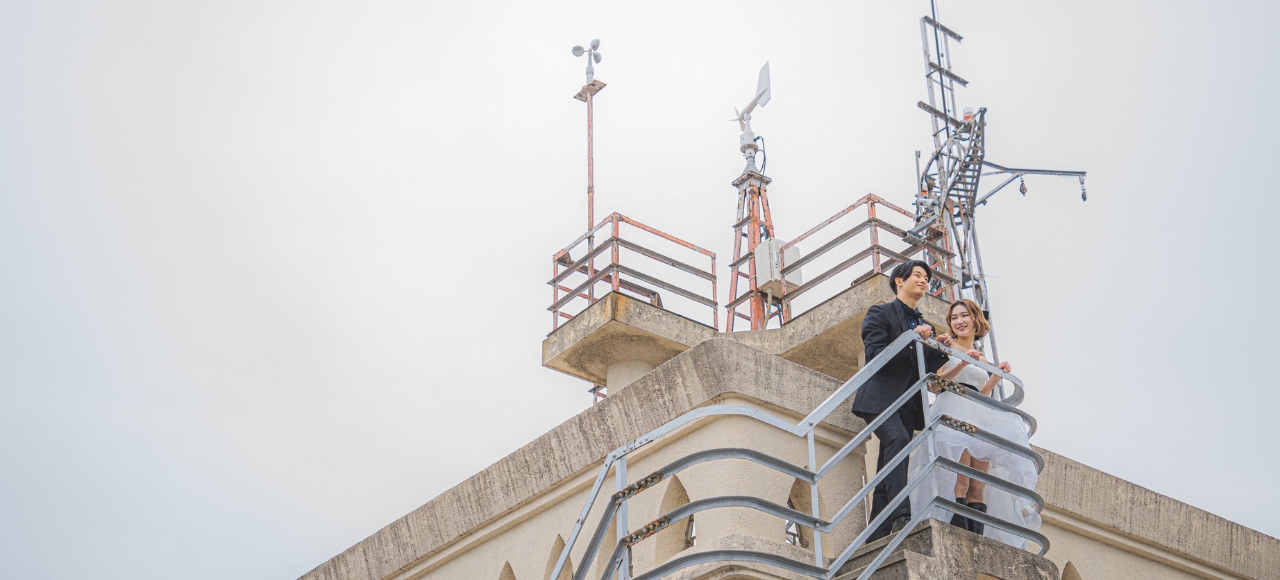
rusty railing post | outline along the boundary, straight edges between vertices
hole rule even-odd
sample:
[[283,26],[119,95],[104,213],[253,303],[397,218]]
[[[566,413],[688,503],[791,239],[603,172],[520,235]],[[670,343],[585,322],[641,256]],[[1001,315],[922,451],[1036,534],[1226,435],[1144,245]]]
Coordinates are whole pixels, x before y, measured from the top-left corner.
[[611,256],[613,269],[612,278],[612,292],[617,293],[620,288],[620,273],[617,267],[619,265],[619,248],[618,244],[619,230],[619,223],[618,214],[614,213],[612,217],[612,223],[611,227],[612,239]]

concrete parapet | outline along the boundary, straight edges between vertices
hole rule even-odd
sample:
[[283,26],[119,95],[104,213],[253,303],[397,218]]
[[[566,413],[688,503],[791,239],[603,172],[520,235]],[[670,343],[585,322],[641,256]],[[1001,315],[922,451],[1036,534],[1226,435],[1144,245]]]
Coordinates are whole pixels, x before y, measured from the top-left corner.
[[[892,302],[895,298],[886,275],[877,275],[848,289],[794,318],[781,328],[761,331],[735,332],[726,336],[841,380],[847,380],[865,363],[861,327],[865,314],[871,306]],[[917,306],[927,322],[939,333],[946,331],[945,316],[948,303],[932,296],[925,296]]]
[[[1037,490],[1049,505],[1043,514],[1046,525],[1044,532],[1055,545],[1048,556],[1064,564],[1071,559],[1087,579],[1100,576],[1088,573],[1090,566],[1103,574],[1105,569],[1130,570],[1135,566],[1117,554],[1107,562],[1091,553],[1077,558],[1078,544],[1101,542],[1114,548],[1186,573],[1194,577],[1280,579],[1280,540],[1041,448],[1035,448],[1046,460]],[[1066,541],[1058,541],[1055,528],[1073,537]]]
[[719,335],[716,329],[617,293],[610,293],[552,332],[543,343],[543,365],[596,384],[607,385],[612,371],[613,376],[626,375],[625,385],[635,379],[634,372],[620,372],[619,367],[652,369],[694,346]]
[[[721,334],[715,329],[624,295],[613,293],[607,295],[552,333],[543,341],[543,365],[597,384],[607,384],[612,377],[625,376],[616,386],[624,386],[636,377],[636,368],[653,368],[703,341],[721,337],[741,343],[799,364],[840,380],[848,380],[864,363],[861,324],[868,308],[895,300],[887,275],[878,275],[846,290],[795,318],[781,328]],[[927,295],[918,306],[926,320],[939,332],[945,332],[946,301]]]

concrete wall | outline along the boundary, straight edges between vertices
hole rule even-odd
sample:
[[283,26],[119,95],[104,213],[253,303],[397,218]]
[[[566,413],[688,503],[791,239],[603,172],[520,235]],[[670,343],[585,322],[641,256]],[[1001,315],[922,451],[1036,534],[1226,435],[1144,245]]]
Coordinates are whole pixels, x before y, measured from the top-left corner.
[[[725,335],[645,304],[611,294],[544,341],[544,365],[590,380],[605,380],[610,365],[637,360],[659,366],[556,428],[303,576],[303,580],[367,580],[437,578],[546,579],[557,545],[567,537],[604,457],[613,449],[699,406],[730,402],[763,409],[795,421],[816,407],[862,364],[857,328],[868,306],[893,299],[884,277],[876,277],[826,302],[782,329]],[[1041,449],[1047,463],[1037,490],[1046,498],[1044,532],[1053,544],[1048,556],[1067,580],[1162,578],[1280,578],[1279,540]],[[806,465],[803,441],[745,418],[723,418],[700,423],[638,450],[629,457],[628,483],[642,478],[673,459],[696,450],[735,446],[761,450]],[[745,461],[727,460],[693,467],[678,475],[683,496],[669,479],[631,500],[629,527],[636,528],[663,513],[663,497],[696,499],[734,493],[762,496],[784,506],[795,480]],[[698,544],[689,551],[728,547],[767,551],[805,561],[813,552],[785,543],[783,520],[744,509],[730,508],[696,515]],[[859,486],[871,466],[860,449],[821,485],[822,514],[829,518]],[[819,428],[819,462],[865,425],[843,407]],[[681,549],[678,524],[635,548],[635,571],[640,574]],[[739,565],[730,571],[706,567],[686,570],[675,578],[792,578]],[[829,558],[862,528],[861,508],[822,545]],[[940,317],[946,306],[929,302],[922,307],[929,321]],[[580,565],[585,539],[576,546],[572,561]],[[598,511],[588,516],[588,535],[600,518]],[[606,496],[614,490],[610,474]]]
[[[698,406],[736,400],[798,419],[818,405],[840,385],[836,380],[784,359],[729,340],[712,338],[680,354],[625,389],[590,408],[303,576],[307,580],[370,580],[417,577],[465,555],[482,572],[458,577],[486,577],[490,567],[495,578],[508,560],[517,578],[524,579],[550,553],[556,534],[567,534],[581,507],[581,492],[595,477],[600,461],[611,450]],[[792,482],[727,467],[727,472],[700,475],[694,470],[681,478],[692,498],[705,497],[709,479],[742,480],[739,485],[760,486],[784,505]],[[704,427],[707,439],[698,444],[752,447],[786,445],[738,425],[739,420],[721,419]],[[821,433],[827,446],[836,445],[865,426],[849,413],[835,413]],[[861,482],[862,457],[855,453],[832,481],[844,481],[833,490],[819,493],[825,503],[840,500],[839,488]],[[641,463],[646,453],[655,454],[683,439],[639,451],[629,472],[632,481],[648,474],[663,460]],[[717,540],[718,517],[735,518],[738,523],[755,521],[752,516],[706,515],[709,539]],[[653,508],[644,505],[651,490],[638,500],[633,522],[652,516]],[[781,521],[770,522],[780,539],[783,528]]]
[[1047,461],[1037,489],[1049,505],[1043,514],[1046,535],[1053,544],[1048,557],[1064,569],[1069,561],[1084,580],[1103,578],[1243,578],[1280,579],[1280,540],[1046,450],[1037,448]]
[[1052,549],[1047,556],[1064,571],[1069,562],[1080,580],[1098,580],[1115,579],[1119,580],[1146,579],[1188,580],[1210,577],[1244,578],[1240,576],[1205,576],[1188,572],[1154,559],[1149,555],[1140,554],[1052,524],[1046,524],[1041,531],[1052,541]]
[[[595,472],[583,474],[549,490],[515,512],[477,530],[472,535],[391,578],[453,579],[460,578],[498,578],[504,566],[509,564],[517,579],[544,579],[554,559],[553,551],[557,538],[567,538],[594,478]],[[684,432],[661,445],[644,448],[629,457],[628,480],[633,481],[692,451],[750,442],[754,448],[802,465],[806,460],[804,441],[747,418],[732,417],[713,420]],[[659,554],[663,532],[638,544],[633,552],[635,573],[639,574],[677,554],[691,553],[713,547],[740,546],[739,535],[772,542],[774,551],[811,561],[813,552],[785,544],[783,520],[750,509],[730,508],[696,514],[696,546],[684,549],[682,534],[677,538],[679,547]],[[696,465],[676,475],[689,500],[729,494],[754,495],[784,505],[795,479],[744,460],[730,460]],[[854,457],[826,479],[819,489],[826,512],[832,512],[849,497],[861,479],[860,458]],[[660,517],[662,501],[676,480],[670,478],[629,500],[629,525],[635,527]],[[862,528],[861,518],[852,517],[825,546],[829,558],[838,543],[847,544]],[[828,429],[820,439],[820,461],[831,455],[847,434]],[[571,554],[575,569],[582,565],[585,539],[580,541]],[[759,406],[759,401],[728,395],[721,402]],[[599,521],[602,502],[587,520],[592,526],[583,533],[589,535]],[[606,499],[614,490],[612,475],[603,495]],[[602,558],[591,566],[598,575]],[[682,533],[683,527],[667,531]]]

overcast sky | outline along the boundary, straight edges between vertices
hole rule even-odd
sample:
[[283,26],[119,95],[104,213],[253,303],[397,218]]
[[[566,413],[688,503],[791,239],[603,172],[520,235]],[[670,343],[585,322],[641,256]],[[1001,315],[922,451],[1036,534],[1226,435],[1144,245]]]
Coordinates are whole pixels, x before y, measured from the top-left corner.
[[[771,61],[774,99],[754,117],[769,150],[770,196],[779,238],[791,239],[868,192],[909,205],[916,149],[929,149],[918,22],[928,2],[765,3],[327,2],[42,1],[0,5],[0,559],[12,578],[295,578],[589,406],[586,383],[540,367],[540,345],[550,328],[550,257],[583,232],[585,176],[584,106],[571,98],[583,82],[584,62],[569,47],[602,38],[596,121],[597,216],[621,212],[718,252],[724,302],[735,199],[731,182],[743,168],[731,112],[750,99],[760,65]],[[1089,170],[1087,203],[1073,179],[1033,178],[1025,198],[1010,188],[980,210],[981,235],[1003,355],[1028,384],[1025,408],[1040,419],[1038,445],[1267,533],[1280,536],[1275,417],[1278,256],[1275,228],[1280,51],[1274,31],[1277,2],[1039,2],[942,0],[942,20],[966,37],[953,56],[956,72],[971,81],[960,105],[988,107],[988,158],[1001,164]]]

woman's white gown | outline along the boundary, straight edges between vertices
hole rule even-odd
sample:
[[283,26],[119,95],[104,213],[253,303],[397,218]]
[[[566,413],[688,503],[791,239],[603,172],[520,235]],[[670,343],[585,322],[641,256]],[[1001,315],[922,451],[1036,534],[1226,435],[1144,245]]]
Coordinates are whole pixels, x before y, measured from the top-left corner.
[[[1036,488],[1038,477],[1033,463],[1028,459],[941,425],[935,432],[935,446],[938,456],[959,462],[966,448],[975,459],[990,462],[989,474],[1028,489]],[[975,390],[970,390],[963,396],[947,391],[936,397],[929,409],[929,422],[943,414],[973,425],[1018,444],[1029,447],[1028,427],[1018,415],[990,408],[967,399],[984,396]],[[1000,519],[1038,531],[1042,521],[1033,503],[1004,491],[986,486],[985,501],[988,507],[987,513]],[[957,475],[951,471],[939,468],[911,492],[910,501],[912,506],[925,506],[935,495],[931,479],[937,483],[937,496],[953,500]],[[990,375],[976,367],[967,364],[953,380],[980,389]],[[928,463],[927,442],[923,442],[910,455],[908,482]],[[986,525],[985,536],[1018,548],[1025,548],[1027,540]],[[953,513],[941,508],[935,508],[929,517],[950,523]],[[958,360],[953,358],[943,368],[951,368]]]

